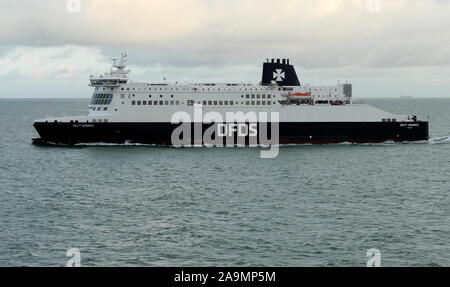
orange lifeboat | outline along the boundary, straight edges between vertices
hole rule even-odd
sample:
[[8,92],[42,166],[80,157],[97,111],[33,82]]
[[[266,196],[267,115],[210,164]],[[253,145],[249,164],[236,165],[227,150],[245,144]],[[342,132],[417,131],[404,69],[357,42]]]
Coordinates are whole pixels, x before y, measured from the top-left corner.
[[341,101],[330,101],[330,104],[333,105],[343,105],[345,104]]
[[292,93],[294,94],[290,94],[290,96],[299,97],[309,97],[312,95],[309,93]]

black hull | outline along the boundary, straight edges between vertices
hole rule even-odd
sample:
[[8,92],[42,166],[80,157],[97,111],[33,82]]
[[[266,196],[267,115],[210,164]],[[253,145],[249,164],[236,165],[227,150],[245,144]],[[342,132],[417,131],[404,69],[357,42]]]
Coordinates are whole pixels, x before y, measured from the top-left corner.
[[[322,122],[300,122],[296,123],[279,123],[279,144],[323,144],[347,142],[352,143],[374,143],[390,141],[400,142],[405,141],[420,141],[429,139],[429,131],[428,122]],[[172,145],[171,136],[174,129],[179,126],[178,124],[164,123],[75,123],[53,122],[36,122],[34,125],[41,138],[32,140],[36,144],[73,145],[83,143],[112,143],[116,144],[129,143],[134,143],[164,145]],[[212,125],[203,125],[204,130]]]

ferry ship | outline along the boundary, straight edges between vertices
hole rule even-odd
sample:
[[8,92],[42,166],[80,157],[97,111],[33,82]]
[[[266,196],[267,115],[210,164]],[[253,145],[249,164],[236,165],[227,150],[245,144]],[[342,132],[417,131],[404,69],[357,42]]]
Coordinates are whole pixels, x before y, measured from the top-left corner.
[[[84,116],[49,118],[34,121],[34,126],[40,137],[32,140],[36,144],[72,145],[86,143],[135,143],[165,145],[173,145],[173,131],[183,123],[173,121],[173,115],[178,112],[183,112],[195,119],[195,111],[215,112],[224,117],[228,113],[241,113],[245,115],[251,112],[277,114],[278,140],[280,144],[322,144],[347,142],[352,143],[373,143],[389,141],[417,141],[429,139],[429,123],[412,115],[397,115],[366,105],[352,102],[352,85],[347,83],[333,86],[319,86],[301,85],[294,67],[288,59],[269,59],[263,64],[262,81],[256,85],[241,82],[229,83],[169,83],[165,81],[157,83],[133,82],[129,80],[126,54],[122,54],[121,59],[113,59],[111,70],[99,76],[91,76],[89,85],[93,88],[93,94]],[[193,120],[192,125],[200,124],[202,133],[216,123]],[[256,133],[263,127],[260,120],[256,120]],[[269,119],[266,124],[276,124]]]

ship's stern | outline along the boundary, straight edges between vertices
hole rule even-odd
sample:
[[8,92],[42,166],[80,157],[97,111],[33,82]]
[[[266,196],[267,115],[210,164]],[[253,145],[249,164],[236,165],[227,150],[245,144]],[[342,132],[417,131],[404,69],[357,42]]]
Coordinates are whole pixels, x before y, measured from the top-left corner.
[[429,135],[429,122],[427,121],[417,121],[415,122],[401,122],[397,123],[398,125],[398,131],[397,133],[398,141],[425,141],[429,140],[430,136]]

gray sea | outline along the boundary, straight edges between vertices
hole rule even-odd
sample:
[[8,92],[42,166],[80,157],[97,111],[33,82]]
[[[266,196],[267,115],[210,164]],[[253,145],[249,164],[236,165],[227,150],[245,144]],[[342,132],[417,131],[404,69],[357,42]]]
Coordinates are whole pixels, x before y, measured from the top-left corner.
[[113,146],[42,147],[31,145],[31,139],[38,136],[32,126],[33,120],[48,115],[56,116],[84,114],[89,100],[14,100],[2,99],[0,106],[0,266],[64,266],[70,258],[65,255],[69,248],[79,248],[82,266],[366,266],[368,249],[375,248],[381,252],[381,266],[450,266],[450,99],[372,99],[364,102],[392,112],[430,117],[432,139],[427,142],[407,143],[316,145],[284,146],[276,159],[260,159],[259,148],[181,148],[121,145]]

